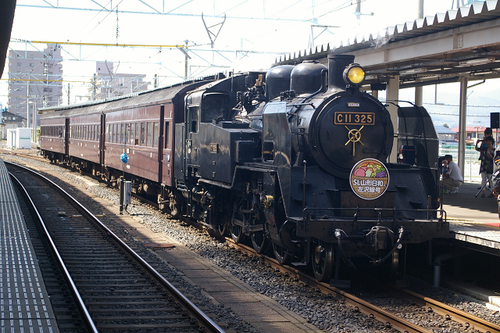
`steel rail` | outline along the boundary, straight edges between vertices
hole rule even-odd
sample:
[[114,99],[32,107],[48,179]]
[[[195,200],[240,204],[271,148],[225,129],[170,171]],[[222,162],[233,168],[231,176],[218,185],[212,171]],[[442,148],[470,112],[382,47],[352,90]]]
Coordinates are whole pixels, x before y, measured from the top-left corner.
[[50,249],[55,257],[65,279],[76,304],[80,311],[85,325],[90,332],[99,333],[86,306],[65,264],[49,232],[43,219],[34,202],[24,186],[19,179],[9,172],[10,177],[15,181],[28,201],[38,220],[44,235],[50,245]]
[[[290,266],[282,266],[274,259],[261,254],[256,254],[253,248],[247,246],[242,244],[237,244],[230,238],[226,238],[226,242],[231,246],[249,255],[258,256],[260,260],[276,270],[288,275],[296,278],[312,287],[318,288],[322,293],[331,295],[336,298],[344,300],[346,303],[355,307],[355,309],[390,326],[403,332],[430,332],[430,331],[409,322],[354,296],[325,283],[319,282],[309,276]],[[409,290],[399,288],[393,285],[387,285],[394,291],[417,304],[442,316],[447,320],[452,320],[462,324],[467,329],[474,329],[486,333],[500,333],[500,326],[468,313],[430,298],[418,294]]]
[[353,306],[354,310],[365,314],[369,317],[383,323],[388,327],[393,328],[405,333],[431,333],[431,331],[408,321],[393,314],[355,296],[322,282],[318,282],[313,278],[290,266],[282,266],[274,259],[261,254],[256,254],[252,248],[242,244],[236,244],[231,238],[226,238],[227,243],[231,246],[249,255],[258,256],[262,262],[268,265],[272,268],[283,273],[296,278],[310,286],[317,289],[324,294],[331,295],[337,299],[345,301],[349,305]]
[[391,286],[395,291],[400,293],[404,297],[413,301],[421,306],[433,311],[448,320],[452,320],[461,323],[467,329],[474,329],[486,333],[500,333],[500,325],[495,324],[473,315],[430,298],[418,294],[409,290],[397,288],[396,286]]
[[188,309],[189,315],[198,320],[198,324],[200,328],[210,332],[225,333],[225,331],[221,328],[209,317],[202,311],[184,295],[171,283],[160,274],[142,258],[121,239],[115,234],[102,222],[77,200],[61,187],[51,180],[43,175],[31,169],[14,163],[4,161],[6,163],[25,170],[39,177],[51,185],[71,202],[75,204],[79,209],[96,223],[115,241],[130,255],[136,260],[138,264],[150,274],[161,284],[171,291],[174,297],[177,301]]

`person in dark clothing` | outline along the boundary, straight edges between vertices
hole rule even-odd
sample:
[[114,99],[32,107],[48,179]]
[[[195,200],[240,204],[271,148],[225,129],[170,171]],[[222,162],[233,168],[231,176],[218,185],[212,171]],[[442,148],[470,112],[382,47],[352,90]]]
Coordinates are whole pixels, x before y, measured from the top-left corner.
[[[490,135],[486,136],[486,130],[485,129],[485,139],[482,140],[479,148],[477,143],[476,146],[476,150],[480,151],[480,156],[479,158],[481,162],[480,165],[480,173],[482,180],[482,185],[481,183],[483,189],[481,197],[485,199],[485,190],[486,186],[485,185],[493,173],[493,158],[495,153],[494,144],[494,140],[490,133]],[[487,197],[494,197],[493,193],[489,193],[491,194]],[[491,187],[488,188],[491,190]]]

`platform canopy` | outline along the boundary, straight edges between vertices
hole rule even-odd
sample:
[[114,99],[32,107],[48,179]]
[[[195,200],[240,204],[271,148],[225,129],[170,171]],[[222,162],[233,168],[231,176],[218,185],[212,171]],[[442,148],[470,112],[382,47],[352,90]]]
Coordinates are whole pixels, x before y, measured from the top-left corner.
[[452,82],[457,82],[464,76],[471,80],[480,80],[500,77],[500,6],[500,1],[486,1],[485,2],[449,11],[387,28],[381,33],[350,37],[337,46],[323,45],[314,49],[300,51],[276,60],[277,64],[295,64],[307,60],[317,60],[322,63],[327,64],[327,54],[352,54],[356,56],[355,60],[363,66],[368,72],[366,83],[386,83],[395,76],[399,76],[400,88]]
[[16,4],[16,0],[2,0],[0,3],[0,77],[2,76],[5,63],[6,56],[11,34],[12,26],[14,17],[14,13]]
[[[460,89],[457,93],[460,97],[458,162],[463,174],[465,157],[465,137],[468,82],[496,78],[500,77],[500,1],[485,1],[467,6],[386,28],[382,33],[357,36],[347,39],[338,46],[324,45],[313,50],[305,50],[277,60],[275,65],[288,64],[296,64],[306,60],[315,60],[327,65],[327,54],[355,54],[355,61],[362,65],[367,72],[364,89],[371,90],[376,96],[378,90],[387,90],[386,101],[399,102],[399,89],[417,87],[415,91],[415,105],[422,105],[422,90],[418,87],[445,83],[460,82]],[[389,104],[388,108],[393,124],[397,124],[397,106]],[[397,160],[395,150],[390,157],[390,161]],[[393,142],[397,147],[397,136]]]

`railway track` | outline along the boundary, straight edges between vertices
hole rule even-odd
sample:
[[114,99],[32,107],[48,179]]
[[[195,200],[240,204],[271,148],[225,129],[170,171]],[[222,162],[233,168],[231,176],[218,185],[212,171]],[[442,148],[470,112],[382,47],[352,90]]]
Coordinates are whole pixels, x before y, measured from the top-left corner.
[[[362,297],[358,297],[316,281],[311,277],[299,271],[292,267],[281,266],[272,258],[268,258],[262,255],[256,254],[252,248],[242,244],[235,244],[231,238],[226,238],[227,243],[231,246],[246,254],[259,257],[262,262],[276,270],[280,271],[284,274],[299,280],[323,293],[344,301],[352,306],[356,312],[360,312],[385,324],[386,327],[395,329],[402,332],[438,332],[441,330],[437,327],[430,327],[425,325],[419,326],[418,324],[403,319],[399,316],[404,316],[404,311],[417,311],[424,316],[439,315],[444,323],[455,321],[465,330],[472,332],[500,332],[500,326],[446,305],[442,303],[406,290],[397,289],[390,286],[383,287],[389,289],[391,293],[397,294],[400,299],[408,299],[408,305],[407,310],[403,310],[399,315],[395,315],[396,311],[389,309],[385,306],[377,306],[366,300]],[[387,298],[385,290],[382,298]],[[442,331],[446,331],[445,327]]]
[[130,332],[159,332],[163,331],[204,332],[224,332],[214,321],[199,309],[185,296],[180,293],[175,287],[139,256],[96,217],[61,188],[45,177],[26,168],[8,163],[8,167],[30,197],[51,239],[57,248],[55,256],[61,258],[61,267],[69,274],[65,279],[73,295],[79,315],[76,321],[84,320],[87,331]]
[[[232,247],[247,255],[259,257],[259,260],[264,264],[286,275],[299,280],[311,287],[315,288],[322,293],[344,301],[358,311],[385,324],[389,328],[393,328],[402,332],[409,333],[423,333],[438,332],[440,327],[433,327],[432,330],[426,327],[418,325],[403,318],[404,313],[400,313],[396,315],[394,310],[385,309],[376,305],[372,302],[366,300],[324,283],[316,281],[313,277],[291,266],[282,266],[274,259],[262,254],[257,254],[253,248],[243,244],[236,243],[230,238],[226,238],[226,242]],[[443,321],[455,321],[465,330],[469,332],[500,333],[500,325],[495,324],[478,317],[455,308],[433,299],[418,294],[409,290],[399,288],[396,286],[388,284],[384,284],[383,298],[385,298],[384,303],[387,303],[387,298],[390,292],[395,299],[405,298],[408,303],[406,311],[413,308],[428,313],[434,313],[443,317]]]

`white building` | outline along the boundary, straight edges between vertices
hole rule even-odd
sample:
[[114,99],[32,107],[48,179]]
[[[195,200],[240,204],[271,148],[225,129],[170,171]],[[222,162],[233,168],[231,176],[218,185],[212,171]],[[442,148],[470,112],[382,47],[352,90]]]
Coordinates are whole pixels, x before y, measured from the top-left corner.
[[26,127],[36,128],[38,124],[38,119],[36,109],[39,108],[59,105],[62,95],[62,60],[61,51],[58,45],[49,44],[46,49],[42,51],[9,50],[9,86],[8,111],[14,114],[23,117],[27,120]]
[[93,100],[100,99],[105,99],[139,92],[147,90],[150,83],[143,80],[146,75],[144,74],[139,74],[117,73],[117,68],[113,68],[113,62],[101,61],[96,62],[96,72],[94,75],[91,94]]

